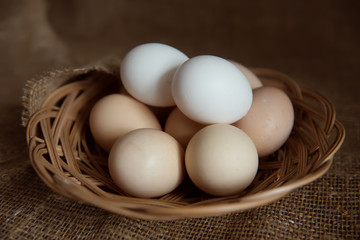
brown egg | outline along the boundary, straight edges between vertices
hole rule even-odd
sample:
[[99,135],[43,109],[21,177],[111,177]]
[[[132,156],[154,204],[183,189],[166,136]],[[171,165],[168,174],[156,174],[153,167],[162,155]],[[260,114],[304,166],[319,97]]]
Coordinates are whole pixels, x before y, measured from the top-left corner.
[[253,90],[259,87],[262,87],[263,85],[260,79],[250,70],[246,67],[239,63],[234,61],[229,61],[231,62],[243,73],[248,80]]
[[140,128],[153,128],[161,130],[160,123],[153,113],[149,110],[147,106],[131,97],[120,94],[111,94],[100,99],[94,106],[91,111],[89,119],[90,129],[95,140],[104,150],[109,151],[116,140],[120,137],[133,130]]
[[294,110],[291,101],[285,92],[277,88],[265,86],[266,87],[261,87],[254,90],[253,103],[247,115],[233,124],[235,126],[241,129],[250,136],[256,146],[259,156],[262,157],[266,156],[278,150],[285,142],[289,136],[293,127],[294,121]]
[[182,113],[179,109],[180,108],[175,107],[171,113],[169,115],[165,124],[165,128],[164,131],[168,133],[172,136],[185,148],[190,140],[194,134],[207,125],[201,124],[190,119]]

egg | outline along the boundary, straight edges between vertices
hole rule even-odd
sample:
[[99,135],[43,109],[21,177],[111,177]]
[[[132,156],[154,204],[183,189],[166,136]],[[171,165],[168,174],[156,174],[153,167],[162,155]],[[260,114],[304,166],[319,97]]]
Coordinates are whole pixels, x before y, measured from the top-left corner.
[[243,65],[237,62],[229,60],[245,75],[249,82],[253,90],[264,85],[262,83],[261,81],[253,72]]
[[285,92],[277,88],[268,86],[264,86],[254,90],[253,103],[251,108],[246,116],[233,125],[241,129],[249,135],[255,144],[260,157],[263,157],[275,152],[283,145],[290,135],[294,122],[294,110],[291,101]]
[[121,94],[111,94],[102,98],[95,104],[91,110],[89,118],[89,123],[91,132],[95,140],[104,150],[109,151],[116,140],[132,130],[140,128],[150,128],[161,129],[160,123],[154,114],[142,103],[129,96]]
[[227,60],[216,56],[206,55],[200,55],[192,58],[188,60],[179,67],[174,76],[172,83],[172,91],[174,100],[177,106],[186,116],[195,121],[203,124],[222,123],[232,123],[242,118],[249,111],[252,101],[252,90],[248,81],[242,72],[233,64]]
[[205,127],[195,134],[188,144],[185,154],[185,164],[188,175],[194,184],[203,191],[209,194],[217,196],[225,196],[239,193],[251,184],[258,170],[258,157],[255,145],[247,134],[243,131],[231,125],[225,124],[214,124]]
[[182,113],[179,109],[180,108],[175,107],[171,112],[168,117],[165,124],[164,131],[168,133],[172,136],[185,148],[190,140],[194,134],[204,127],[206,126],[190,119]]
[[184,164],[184,151],[180,144],[172,137],[168,134],[159,130],[153,129],[138,129],[130,132],[114,143],[109,155],[108,166],[111,177],[116,185],[118,185],[120,189],[129,194],[136,197],[149,198],[159,197],[170,192],[180,185],[185,175]]
[[120,74],[122,82],[125,88],[133,97],[146,104],[159,107],[166,107],[175,105],[172,95],[171,86],[173,75],[179,66],[189,58],[186,55],[180,51],[168,45],[159,43],[147,43],[138,46],[132,49],[126,54],[121,63],[120,70]]

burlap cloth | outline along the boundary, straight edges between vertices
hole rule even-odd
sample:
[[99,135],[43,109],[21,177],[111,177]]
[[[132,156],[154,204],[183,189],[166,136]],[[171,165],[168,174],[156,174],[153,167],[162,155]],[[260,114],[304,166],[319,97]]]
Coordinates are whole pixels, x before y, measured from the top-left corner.
[[[360,239],[359,217],[360,155],[360,107],[359,103],[360,49],[360,5],[358,1],[222,1],[147,1],[143,0],[101,1],[12,1],[0,0],[0,7],[0,167],[0,238],[15,239],[192,239]],[[300,84],[316,89],[333,101],[337,111],[337,117],[345,126],[347,134],[344,144],[336,155],[330,171],[322,178],[269,205],[244,212],[217,217],[197,218],[172,221],[147,221],[129,218],[113,214],[98,208],[70,200],[49,190],[35,173],[29,162],[25,136],[25,128],[21,126],[21,95],[26,81],[44,72],[65,67],[80,66],[110,55],[121,57],[132,47],[138,44],[151,41],[167,43],[180,49],[190,56],[202,54],[213,54],[238,61],[248,66],[273,68],[291,76]]]

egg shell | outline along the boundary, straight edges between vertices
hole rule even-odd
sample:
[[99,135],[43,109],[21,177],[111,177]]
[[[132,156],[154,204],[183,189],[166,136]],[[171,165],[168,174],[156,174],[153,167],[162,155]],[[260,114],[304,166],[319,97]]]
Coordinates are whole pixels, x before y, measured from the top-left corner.
[[136,197],[151,198],[161,196],[170,192],[180,185],[185,175],[184,164],[184,151],[180,144],[172,137],[168,134],[159,130],[153,129],[137,129],[127,134],[116,142],[112,148],[109,155],[109,170],[112,180],[125,192]]
[[154,114],[142,103],[129,96],[118,94],[112,94],[104,97],[97,102],[93,107],[90,113],[89,119],[90,129],[95,140],[104,150],[109,151],[116,140],[120,137],[133,130],[140,128],[150,128],[161,129],[160,123]]
[[294,124],[294,110],[290,99],[285,92],[277,88],[268,86],[264,86],[254,90],[253,104],[247,115],[233,125],[241,129],[249,135],[255,144],[260,157],[263,157],[275,152],[286,142],[290,134]]
[[252,90],[248,81],[242,72],[233,64],[227,60],[216,56],[206,55],[202,55],[190,59],[180,66],[176,72],[172,84],[172,91],[175,102],[177,106],[186,116],[195,121],[203,124],[222,123],[232,123],[238,120],[245,115],[250,108],[252,101]]
[[148,105],[161,107],[174,106],[175,104],[172,96],[171,87],[171,83],[173,75],[179,66],[189,58],[186,55],[180,51],[168,45],[159,43],[147,43],[138,46],[130,50],[122,60],[120,70],[120,75],[124,86],[131,95],[140,101]]
[[262,87],[263,85],[263,84],[259,78],[249,69],[243,65],[235,61],[231,61],[230,59],[230,63],[231,62],[245,75],[249,82],[253,90],[259,87]]
[[164,131],[168,133],[172,136],[185,148],[190,140],[194,134],[207,125],[201,124],[190,119],[182,113],[179,109],[180,108],[175,107],[169,115],[167,119],[165,124]]
[[206,127],[197,132],[190,141],[185,152],[185,161],[186,169],[190,178],[195,185],[203,191],[216,196],[223,196],[235,194],[240,192],[250,185],[256,175],[258,168],[258,157],[255,145],[250,138],[241,130],[231,125],[223,124],[215,124]]

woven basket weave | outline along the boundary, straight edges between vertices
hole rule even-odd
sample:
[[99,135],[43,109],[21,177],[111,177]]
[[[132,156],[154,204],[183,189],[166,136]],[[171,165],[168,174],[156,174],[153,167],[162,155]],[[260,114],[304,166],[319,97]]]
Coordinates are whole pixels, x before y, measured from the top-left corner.
[[265,85],[278,87],[284,90],[291,98],[295,111],[295,122],[293,130],[289,138],[282,148],[270,156],[259,160],[259,172],[252,184],[240,194],[226,197],[212,197],[200,191],[188,180],[172,192],[160,198],[152,199],[135,198],[122,193],[112,181],[107,168],[107,155],[94,142],[89,130],[88,121],[89,112],[96,101],[107,94],[120,91],[119,62],[114,61],[74,70],[63,70],[44,75],[37,81],[30,81],[24,92],[24,105],[23,122],[27,129],[27,137],[30,159],[34,169],[44,182],[53,190],[72,199],[94,205],[112,212],[136,218],[162,220],[189,217],[198,217],[219,215],[246,210],[270,203],[288,194],[292,191],[319,178],[330,168],[334,155],[344,141],[345,131],[341,123],[336,120],[334,107],[330,101],[315,91],[305,88],[301,88],[289,77],[276,71],[265,69],[252,69]]

